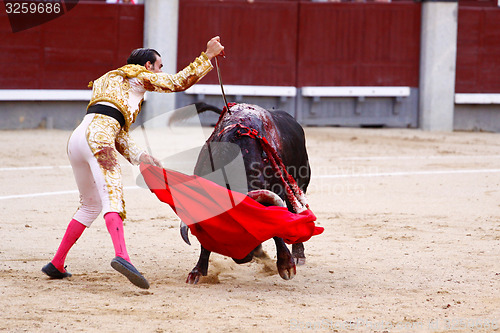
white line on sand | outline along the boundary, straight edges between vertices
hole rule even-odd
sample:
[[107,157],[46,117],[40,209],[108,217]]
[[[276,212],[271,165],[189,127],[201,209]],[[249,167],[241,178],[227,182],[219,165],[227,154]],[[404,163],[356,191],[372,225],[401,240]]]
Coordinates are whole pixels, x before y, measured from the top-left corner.
[[[390,172],[378,173],[352,174],[317,175],[312,177],[321,179],[330,178],[345,178],[368,177],[379,177],[402,176],[427,175],[444,175],[463,174],[486,173],[500,173],[500,169],[465,169],[461,170],[439,170],[417,171]],[[43,192],[39,193],[34,193],[0,196],[0,200],[15,199],[20,199],[38,197],[55,195],[72,194],[78,193],[77,190],[71,190],[69,191]],[[129,186],[124,189],[137,189],[142,187],[136,186]]]

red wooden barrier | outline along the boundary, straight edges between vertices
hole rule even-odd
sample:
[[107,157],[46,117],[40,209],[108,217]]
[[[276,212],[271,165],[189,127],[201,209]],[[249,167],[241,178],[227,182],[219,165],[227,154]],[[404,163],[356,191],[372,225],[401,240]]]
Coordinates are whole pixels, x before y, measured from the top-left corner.
[[[227,50],[227,59],[221,60],[224,84],[277,85],[295,86],[320,85],[388,86],[395,85],[418,87],[419,50],[420,44],[420,4],[402,1],[387,3],[317,3],[306,1],[188,0],[180,0],[178,67],[182,68],[204,49],[209,38],[219,33]],[[0,10],[0,89],[86,89],[87,83],[110,69],[124,64],[131,49],[142,46],[143,38],[144,6],[81,2],[65,15],[35,28],[12,34],[6,12]],[[460,3],[459,11],[456,91],[460,93],[500,93],[500,11],[493,0],[478,2],[468,0]],[[218,83],[214,70],[201,83]]]
[[79,3],[75,8],[59,18],[34,28],[12,34],[7,16],[4,11],[0,11],[0,62],[2,66],[0,78],[0,89],[86,89],[89,81],[98,77],[111,69],[125,64],[131,50],[143,46],[144,5],[122,5],[99,3]]
[[460,5],[458,17],[457,63],[456,78],[456,93],[500,93],[500,8],[493,6],[466,6]]
[[[220,1],[216,0],[180,0],[178,55],[178,69],[182,69],[198,55],[200,51],[205,50],[207,41],[214,36],[219,35],[226,49],[226,59],[221,59],[220,63],[224,84],[294,86],[296,81],[296,55],[298,3],[294,1],[280,1],[252,2],[237,0]],[[216,72],[212,71],[203,79],[202,84],[213,84],[218,83]]]
[[460,0],[458,4],[462,7],[466,6],[475,7],[498,7],[498,0]]
[[420,21],[421,21],[420,4],[408,2],[388,3],[323,3],[301,2],[300,7],[298,65],[298,86],[405,86],[418,87],[419,79]]

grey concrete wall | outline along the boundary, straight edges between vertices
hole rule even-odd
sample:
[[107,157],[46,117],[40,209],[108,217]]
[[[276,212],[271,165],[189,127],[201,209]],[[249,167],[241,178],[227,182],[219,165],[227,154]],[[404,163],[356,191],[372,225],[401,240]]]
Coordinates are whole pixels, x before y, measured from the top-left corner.
[[422,5],[421,57],[420,64],[420,88],[419,111],[420,120],[419,127],[425,130],[453,131],[454,97],[457,42],[457,26],[458,2],[444,2],[424,1]]
[[308,97],[300,96],[300,88],[299,93],[297,112],[296,117],[300,124],[319,126],[337,126],[390,127],[417,128],[418,119],[418,89],[411,88],[409,97],[367,97],[363,98],[353,97],[322,97],[318,99]]
[[461,104],[455,106],[454,121],[454,130],[471,131],[500,132],[500,105],[496,104],[476,105]]
[[[145,16],[144,39],[144,47],[156,49],[161,55],[164,67],[162,72],[173,74],[177,73],[177,47],[178,25],[178,16],[179,0],[145,0]],[[164,113],[175,109],[175,94],[155,93],[147,92],[149,101],[145,104],[141,113],[144,120],[148,120]]]
[[85,115],[88,102],[72,102],[70,101],[66,102],[62,101],[58,102],[17,102],[0,102],[0,130],[13,129],[31,129],[38,128],[57,129],[72,130],[79,124]]
[[[243,97],[244,102],[257,104],[269,109],[279,109],[284,110],[299,118],[299,122],[304,125],[321,126],[370,126],[403,127],[415,128],[417,120],[417,103],[418,89],[412,89],[411,96],[398,102],[388,98],[373,98],[365,99],[363,107],[370,113],[363,115],[363,111],[355,113],[355,98],[335,98],[323,99],[322,103],[315,106],[309,105],[302,109],[305,114],[295,115],[296,103],[314,104],[311,98],[307,101],[293,98],[288,98],[283,100],[278,97]],[[0,130],[30,129],[39,128],[73,130],[78,125],[85,115],[87,102],[0,102]],[[473,131],[500,132],[500,105],[496,104],[477,105],[471,104],[456,104],[453,122],[453,130]],[[176,106],[180,108],[198,101],[193,95],[179,93]],[[200,117],[202,125],[214,125],[218,118],[216,114],[208,112]],[[221,96],[208,96],[202,100],[222,108]],[[133,127],[139,126],[145,118],[141,112]],[[237,101],[230,97],[230,101]],[[313,115],[306,115],[312,111]]]

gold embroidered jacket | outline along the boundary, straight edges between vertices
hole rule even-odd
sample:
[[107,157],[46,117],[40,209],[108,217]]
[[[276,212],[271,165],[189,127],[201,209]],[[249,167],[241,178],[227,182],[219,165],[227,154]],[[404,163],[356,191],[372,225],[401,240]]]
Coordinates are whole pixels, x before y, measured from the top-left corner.
[[134,164],[137,164],[139,158],[143,151],[138,149],[131,139],[128,133],[131,124],[135,122],[137,116],[140,112],[142,102],[146,91],[163,92],[177,92],[186,90],[207,74],[213,67],[206,54],[204,52],[192,63],[176,74],[158,73],[154,73],[139,65],[126,65],[115,70],[108,72],[96,80],[89,83],[89,87],[93,87],[92,96],[88,107],[98,103],[110,104],[118,109],[124,116],[126,122],[117,137],[117,148],[121,154]]

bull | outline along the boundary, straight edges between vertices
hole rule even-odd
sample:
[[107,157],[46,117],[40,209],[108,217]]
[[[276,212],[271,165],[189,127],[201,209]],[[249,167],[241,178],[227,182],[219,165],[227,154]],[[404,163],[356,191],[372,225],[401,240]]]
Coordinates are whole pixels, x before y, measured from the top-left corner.
[[[289,211],[296,212],[297,207],[287,194],[287,189],[272,163],[272,158],[262,145],[261,138],[266,138],[267,143],[272,147],[285,166],[287,171],[296,181],[299,188],[305,193],[309,184],[311,172],[306,147],[304,131],[291,115],[283,111],[270,111],[255,105],[245,104],[234,104],[218,122],[212,134],[200,151],[194,170],[194,174],[202,177],[206,177],[215,170],[222,168],[228,163],[230,158],[227,149],[229,143],[237,145],[242,155],[246,176],[246,183],[231,189],[245,194],[265,205],[286,205]],[[296,264],[300,265],[305,263],[304,247],[302,243],[293,244],[291,253],[282,238],[274,237],[277,253],[277,267],[280,277],[286,280],[292,279],[296,274]],[[190,284],[196,284],[201,276],[206,276],[208,271],[210,251],[202,246],[200,256],[196,265],[188,275],[186,282]],[[266,256],[260,245],[242,259],[232,259],[239,264],[249,262],[255,257]],[[184,240],[189,244],[187,233],[188,228],[186,224],[181,224],[181,234]],[[198,113],[214,109],[197,105]]]

